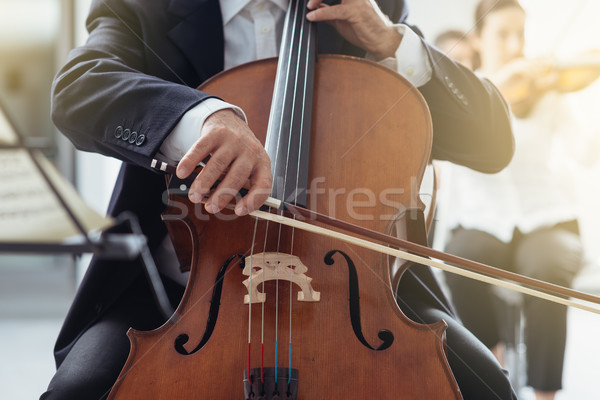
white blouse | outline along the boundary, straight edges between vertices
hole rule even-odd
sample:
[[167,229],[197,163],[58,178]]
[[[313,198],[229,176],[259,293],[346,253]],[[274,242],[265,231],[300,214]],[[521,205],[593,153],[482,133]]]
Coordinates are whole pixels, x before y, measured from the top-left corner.
[[573,175],[574,160],[579,160],[579,155],[574,153],[578,143],[585,139],[562,96],[551,92],[538,103],[527,118],[513,118],[512,122],[515,139],[515,154],[509,165],[497,174],[485,174],[461,166],[449,164],[444,165],[441,175],[440,218],[448,230],[460,225],[465,228],[485,231],[505,242],[510,242],[515,227],[524,233],[543,227],[577,218],[577,201]]

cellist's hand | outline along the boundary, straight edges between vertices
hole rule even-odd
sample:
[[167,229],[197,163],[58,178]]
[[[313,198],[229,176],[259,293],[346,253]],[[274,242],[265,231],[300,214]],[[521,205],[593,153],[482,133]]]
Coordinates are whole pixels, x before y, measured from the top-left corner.
[[378,60],[393,56],[402,39],[402,35],[394,28],[392,22],[382,12],[374,0],[341,0],[341,4],[330,6],[322,3],[322,0],[309,0],[307,7],[311,10],[306,17],[311,21],[325,21],[331,23],[345,39],[374,55]]
[[[242,187],[249,187],[248,193],[238,201],[235,207],[235,213],[241,216],[257,209],[264,203],[270,194],[272,183],[272,176],[270,168],[270,160],[263,146],[245,122],[236,113],[229,109],[224,109],[216,112],[205,120],[200,137],[183,157],[177,167],[176,175],[180,178],[186,178],[200,162],[210,155],[210,159],[191,185],[188,196],[193,203],[201,203],[205,196],[210,195],[205,202],[205,209],[210,213],[217,213],[234,199]],[[221,181],[215,190],[209,195],[212,186],[220,179]]]

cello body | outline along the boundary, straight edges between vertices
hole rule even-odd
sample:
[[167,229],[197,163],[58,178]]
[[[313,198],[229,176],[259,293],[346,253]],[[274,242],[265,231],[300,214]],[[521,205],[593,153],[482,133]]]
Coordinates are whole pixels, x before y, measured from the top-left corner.
[[[201,206],[190,203],[184,193],[171,192],[164,218],[183,269],[190,268],[190,277],[183,299],[173,316],[161,327],[151,332],[130,331],[131,353],[108,399],[303,399],[457,399],[462,398],[445,355],[445,322],[422,326],[408,319],[397,305],[389,273],[394,260],[380,253],[250,217],[239,217],[227,210],[211,216]],[[417,89],[391,70],[366,60],[340,56],[320,56],[317,62],[313,99],[307,208],[373,230],[406,238],[424,208],[418,198],[419,185],[429,158],[433,130],[427,106]],[[268,59],[239,66],[210,79],[200,88],[244,109],[251,129],[264,142],[278,60]]]

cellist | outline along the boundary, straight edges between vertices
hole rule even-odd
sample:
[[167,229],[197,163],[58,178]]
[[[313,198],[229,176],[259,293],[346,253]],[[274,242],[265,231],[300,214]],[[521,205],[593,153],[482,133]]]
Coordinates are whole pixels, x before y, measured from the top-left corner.
[[[87,24],[90,35],[85,45],[72,51],[53,83],[52,112],[54,123],[80,150],[97,152],[123,161],[108,211],[112,216],[128,210],[136,214],[153,250],[173,304],[180,299],[186,277],[180,274],[160,215],[163,205],[164,177],[150,170],[150,160],[156,156],[178,165],[177,176],[184,177],[208,155],[212,156],[189,190],[191,202],[205,201],[206,211],[215,214],[233,199],[233,194],[248,183],[249,193],[234,206],[239,217],[259,207],[268,196],[272,182],[269,157],[245,122],[242,109],[193,88],[220,71],[257,58],[276,56],[286,0],[219,1],[215,0],[159,0],[153,1],[93,0]],[[486,172],[501,170],[512,157],[513,143],[506,105],[495,87],[443,55],[419,36],[417,29],[406,25],[408,10],[404,1],[347,0],[329,6],[318,0],[310,0],[308,19],[319,23],[319,51],[372,58],[396,70],[420,90],[429,105],[434,125],[433,156]],[[58,370],[41,399],[105,398],[127,357],[129,345],[125,332],[131,327],[148,331],[164,322],[153,302],[139,262],[110,262],[94,259],[88,269],[56,342],[55,355]],[[428,269],[407,273],[400,286],[399,302],[407,315],[419,322],[445,320],[449,326],[447,333],[449,361],[464,398],[516,398],[507,378],[489,351],[459,324]],[[201,199],[220,177],[221,185],[205,200]]]

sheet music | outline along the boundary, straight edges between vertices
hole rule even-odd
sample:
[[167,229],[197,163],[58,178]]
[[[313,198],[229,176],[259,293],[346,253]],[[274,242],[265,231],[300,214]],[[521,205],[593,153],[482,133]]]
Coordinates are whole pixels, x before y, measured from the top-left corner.
[[[0,149],[0,242],[33,242],[60,243],[77,236],[79,232],[43,177],[32,160],[26,149]],[[112,224],[112,220],[99,215],[84,203],[75,190],[62,177],[50,162],[39,153],[34,154],[70,208],[77,217],[87,232],[104,229]]]
[[18,142],[17,137],[4,112],[0,107],[0,145],[4,144],[13,145]]

